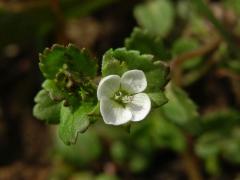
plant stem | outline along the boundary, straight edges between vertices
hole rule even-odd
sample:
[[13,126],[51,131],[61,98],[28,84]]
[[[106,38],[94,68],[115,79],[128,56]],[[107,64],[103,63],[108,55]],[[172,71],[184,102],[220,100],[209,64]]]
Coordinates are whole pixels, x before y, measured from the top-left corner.
[[221,39],[218,35],[211,40],[210,39],[210,43],[206,44],[199,48],[195,50],[181,54],[174,58],[171,62],[170,66],[172,70],[172,78],[175,83],[179,86],[183,85],[182,84],[182,70],[181,65],[185,62],[192,59],[193,58],[205,55],[206,54],[218,47],[218,46],[221,41]]
[[184,152],[186,153],[183,153],[181,157],[182,157],[183,162],[185,170],[187,174],[189,180],[203,180],[202,176],[200,174],[198,165],[195,160],[189,152]]
[[192,151],[193,147],[192,146],[192,138],[187,136],[186,135],[186,139],[188,143],[188,147],[187,148],[181,155],[182,161],[187,175],[189,180],[203,180],[203,178],[200,171],[200,167],[199,167],[197,159],[195,155]]

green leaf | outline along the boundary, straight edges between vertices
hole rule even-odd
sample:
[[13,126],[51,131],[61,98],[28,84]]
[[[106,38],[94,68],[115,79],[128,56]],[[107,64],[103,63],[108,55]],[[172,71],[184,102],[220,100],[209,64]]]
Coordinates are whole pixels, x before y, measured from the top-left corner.
[[51,48],[53,49],[46,48],[43,53],[39,55],[40,62],[39,65],[40,69],[45,77],[50,79],[54,79],[56,75],[59,71],[60,68],[62,68],[65,61],[64,52],[65,51],[64,47],[57,45],[55,45]]
[[49,96],[48,92],[45,90],[41,90],[36,96],[34,100],[36,104],[33,109],[33,115],[37,118],[46,122],[46,123],[53,124],[58,124],[60,120],[60,114],[61,104],[63,103],[55,102],[49,97]]
[[[183,38],[179,38],[176,42],[175,40],[172,50],[174,56],[176,56],[183,53],[197,49],[199,46],[199,42],[195,39],[187,37],[181,37]],[[185,69],[189,69],[196,68],[202,62],[202,58],[201,57],[198,57],[190,59],[182,64],[183,68]]]
[[97,70],[97,65],[95,59],[91,58],[90,56],[85,49],[82,49],[81,51],[76,47],[74,45],[70,44],[71,45],[68,45],[66,50],[65,55],[67,58],[67,65],[69,65],[70,71],[72,68],[74,72],[78,72],[83,75],[92,77],[96,76]]
[[144,71],[145,74],[147,79],[148,84],[146,92],[158,92],[163,89],[167,82],[168,82],[169,68],[167,65],[160,61],[155,61],[153,60],[153,56],[149,55],[140,55],[139,51],[131,50],[127,50],[124,48],[119,48],[115,50],[111,49],[104,54],[102,66],[102,75],[105,76],[113,74],[121,75],[128,70],[137,69]]
[[40,61],[39,65],[42,72],[45,77],[49,79],[55,79],[57,74],[63,69],[67,67],[68,68],[70,72],[78,73],[81,76],[88,76],[92,77],[96,75],[96,68],[97,70],[96,64],[94,61],[88,54],[84,49],[80,51],[78,48],[71,44],[70,44],[66,47],[58,45],[53,45],[51,49],[47,48],[44,50],[43,54],[40,54]]
[[[64,105],[69,106],[73,107],[71,108],[78,107],[83,99],[81,98],[79,94],[80,90],[78,91],[76,88],[75,92],[70,91],[59,83],[58,81],[52,80],[48,80],[48,79],[44,81],[42,85],[45,90],[49,93],[50,98],[54,101],[58,102],[62,101]],[[91,98],[92,98],[91,96],[88,100]]]
[[180,128],[179,126],[178,126],[174,123],[166,118],[164,114],[162,113],[161,108],[157,108],[152,111],[143,122],[142,120],[139,125],[133,126],[131,133],[132,139],[135,143],[137,147],[136,149],[143,152],[149,156],[153,154],[155,149],[162,148],[167,148],[173,150],[177,152],[181,152],[184,151],[187,146],[187,143],[184,134]]
[[161,107],[162,110],[164,115],[171,121],[184,126],[191,122],[191,121],[196,119],[198,116],[197,107],[194,103],[183,90],[173,84],[169,84],[166,88],[166,95],[169,100],[168,103]]
[[149,117],[149,121],[151,121],[150,134],[152,135],[154,142],[158,147],[165,148],[169,148],[175,151],[180,152],[184,151],[186,149],[187,143],[184,135],[181,129],[175,124],[167,119],[160,109],[156,109]]
[[70,106],[74,107],[78,107],[81,102],[87,102],[96,100],[96,88],[92,81],[92,80],[96,75],[96,63],[89,56],[84,49],[80,51],[79,49],[74,46],[70,44],[66,47],[58,45],[54,45],[51,49],[46,49],[40,56],[40,68],[43,74],[47,79],[43,84],[43,88],[48,91],[52,99],[57,101],[64,100],[64,104]]
[[51,80],[45,80],[42,85],[42,86],[45,90],[49,92],[49,95],[52,100],[60,101],[64,99],[65,94],[64,91],[61,90],[57,85],[55,81]]
[[148,93],[148,95],[153,103],[154,103],[153,106],[156,107],[162,106],[164,104],[168,102],[168,100],[164,93],[161,91],[153,93]]
[[239,128],[234,128],[232,132],[231,131],[231,136],[227,139],[223,147],[223,157],[230,162],[237,164],[240,164],[240,153],[239,155],[240,149],[240,128],[238,127]]
[[81,104],[79,108],[74,111],[73,111],[68,107],[66,107],[62,106],[61,111],[60,118],[59,135],[63,142],[68,145],[73,144],[75,144],[77,139],[78,133],[82,133],[86,131],[89,126],[91,122],[91,119],[89,115],[87,114],[90,112],[94,109],[94,106],[93,105],[89,103],[84,103],[86,104]]
[[166,60],[170,59],[170,55],[168,51],[166,50],[160,37],[152,35],[149,31],[140,29],[141,28],[134,28],[134,29],[130,37],[125,40],[125,47],[129,50],[137,50],[141,52],[143,54],[150,54],[154,55],[154,59]]
[[203,116],[201,118],[203,133],[207,131],[217,131],[228,132],[233,128],[231,127],[240,126],[240,112],[233,109],[223,109],[225,110],[218,111],[214,111]]
[[61,139],[56,134],[55,147],[57,154],[66,162],[78,167],[86,167],[86,165],[90,165],[93,161],[98,159],[101,153],[102,149],[99,136],[97,135],[95,131],[90,130],[78,137],[76,144],[69,146],[63,143]]
[[220,170],[219,161],[220,161],[219,156],[221,155],[222,143],[225,144],[224,141],[224,137],[217,133],[213,133],[209,132],[211,133],[206,133],[198,139],[195,145],[195,150],[197,155],[205,160],[206,168],[207,171],[211,174],[219,174]]
[[215,156],[219,154],[220,152],[220,148],[218,144],[219,142],[220,144],[221,135],[217,133],[206,133],[198,139],[196,146],[196,151],[198,155],[204,157]]
[[240,149],[240,139],[239,141],[240,135],[240,128],[239,126],[237,127],[233,127],[231,131],[226,134],[227,133],[215,132],[209,132],[202,135],[198,140],[196,144],[196,150],[197,154],[205,159],[210,157],[217,156],[220,158],[220,155],[230,162],[236,163],[240,163],[240,157],[239,153]]
[[[240,112],[233,110],[220,110],[222,111],[217,111],[209,113],[203,116],[201,120],[202,122],[202,132],[199,136],[196,142],[195,149],[197,154],[205,160],[207,164],[207,170],[211,173],[215,174],[220,172],[219,167],[215,164],[223,158],[231,163],[235,163],[240,164],[240,157],[239,153],[240,149]],[[213,159],[217,162],[214,164],[211,164],[209,160]]]
[[161,37],[165,37],[171,30],[173,28],[174,20],[175,15],[173,6],[169,0],[154,0],[156,1],[151,1],[144,3],[146,4],[141,4],[136,7],[134,11],[134,14],[139,24],[146,29],[150,31],[150,33],[154,34],[155,35],[160,35]]

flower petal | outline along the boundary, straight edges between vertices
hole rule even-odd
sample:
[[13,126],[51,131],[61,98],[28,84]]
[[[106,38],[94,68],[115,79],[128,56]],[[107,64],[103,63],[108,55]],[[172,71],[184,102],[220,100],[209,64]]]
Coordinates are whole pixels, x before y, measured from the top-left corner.
[[121,88],[131,94],[133,94],[141,92],[145,90],[147,86],[147,81],[144,72],[140,70],[131,70],[124,73],[121,78]]
[[119,90],[120,86],[120,82],[121,78],[117,75],[111,75],[104,77],[100,82],[97,89],[97,96],[98,100],[99,100],[105,97],[107,98],[112,97],[117,90]]
[[131,103],[127,104],[127,108],[132,112],[132,121],[139,121],[144,119],[150,111],[151,107],[151,103],[150,99],[147,94],[143,93],[139,93],[139,94],[134,95]]
[[132,118],[132,114],[130,110],[126,108],[114,101],[113,100],[104,98],[100,100],[100,111],[102,115],[103,119],[106,124],[119,125],[126,123]]

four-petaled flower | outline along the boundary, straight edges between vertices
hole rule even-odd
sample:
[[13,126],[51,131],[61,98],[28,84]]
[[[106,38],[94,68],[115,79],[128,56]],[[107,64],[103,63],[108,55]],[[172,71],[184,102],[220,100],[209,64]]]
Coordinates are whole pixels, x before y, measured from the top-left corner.
[[147,81],[144,72],[140,70],[131,70],[124,73],[121,77],[117,75],[110,75],[103,78],[100,82],[97,91],[97,97],[100,102],[100,111],[102,115],[103,119],[106,124],[119,125],[126,123],[130,121],[138,121],[142,120],[146,117],[149,112],[151,108],[151,103],[150,99],[146,93],[141,93],[147,88]]

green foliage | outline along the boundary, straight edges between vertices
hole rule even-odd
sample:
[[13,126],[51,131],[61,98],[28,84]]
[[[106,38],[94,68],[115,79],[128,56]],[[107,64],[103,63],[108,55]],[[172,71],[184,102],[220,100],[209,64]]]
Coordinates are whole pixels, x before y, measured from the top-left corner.
[[71,44],[70,44],[66,47],[58,45],[54,45],[51,49],[46,48],[42,54],[40,54],[40,61],[39,65],[42,72],[45,77],[49,79],[55,79],[62,69],[68,68],[71,72],[71,73],[75,73],[80,76],[87,76],[92,77],[96,75],[96,64],[94,61],[87,53],[84,49],[81,52],[78,48]]
[[56,102],[53,101],[46,90],[41,90],[36,96],[34,100],[36,104],[33,109],[33,115],[37,118],[46,122],[46,123],[53,124],[57,124],[59,123],[60,115],[60,108],[61,110],[62,103]]
[[204,130],[199,138],[196,144],[196,153],[205,160],[207,169],[209,173],[216,174],[220,172],[221,168],[219,165],[220,158],[222,157],[227,160],[233,163],[240,163],[240,157],[239,153],[240,149],[240,139],[239,141],[240,135],[240,114],[238,111],[228,110],[223,111],[219,111],[213,112],[204,116],[202,120],[203,122],[203,126]]
[[152,101],[153,102],[152,106],[160,106],[168,102],[168,100],[165,95],[162,91],[158,91],[160,92],[150,93],[148,93],[148,95]]
[[35,99],[36,104],[33,112],[36,117],[49,123],[60,123],[59,128],[59,136],[65,144],[74,144],[77,139],[78,133],[82,133],[89,127],[91,122],[94,120],[94,116],[90,116],[89,113],[95,109],[96,103],[96,90],[92,79],[95,78],[97,66],[93,59],[87,54],[85,50],[80,51],[74,45],[63,46],[55,45],[50,49],[46,48],[40,56],[40,68],[46,79],[43,83],[42,89]]
[[89,127],[91,119],[90,118],[88,115],[93,109],[95,107],[91,104],[83,103],[77,110],[73,111],[68,107],[66,107],[62,106],[61,111],[60,118],[59,135],[63,142],[68,145],[73,144],[75,144],[77,139],[78,133],[82,133],[85,132],[88,127]]
[[[199,47],[199,43],[196,39],[185,37],[181,37],[181,38],[175,41],[172,48],[173,55],[176,56],[180,54],[194,50],[195,50]],[[195,58],[189,59],[189,60],[182,64],[184,70],[185,69],[191,69],[191,70],[195,68],[201,64],[202,60],[202,58],[201,57],[197,57]]]
[[149,32],[149,31],[138,28],[134,28],[134,29],[130,37],[125,40],[125,47],[129,50],[137,50],[141,52],[143,54],[150,54],[154,55],[154,59],[159,60],[166,60],[170,59],[170,55],[164,46],[163,43],[162,39],[158,36],[156,36]]
[[173,27],[175,14],[173,6],[169,0],[157,0],[153,1],[150,1],[140,5],[136,6],[135,11],[134,9],[134,14],[139,24],[150,32],[155,35],[160,35],[158,36],[164,37],[168,34]]
[[207,131],[211,131],[211,132],[215,131],[219,132],[226,133],[232,130],[232,126],[233,127],[240,125],[239,119],[240,115],[239,111],[231,109],[224,109],[221,111],[214,111],[205,115],[206,116],[202,116],[202,133],[204,133]]
[[95,77],[97,68],[96,63],[86,52],[85,50],[80,50],[71,44],[66,47],[57,45],[55,45],[50,49],[45,49],[43,53],[44,54],[40,54],[40,61],[39,65],[42,72],[44,76],[48,79],[43,85],[46,90],[50,92],[51,97],[56,100],[64,100],[66,105],[79,106],[81,100],[84,101],[90,101],[94,100],[94,95],[93,97],[89,96],[93,94],[95,95],[95,91],[92,86],[94,86],[90,79]]
[[[48,116],[53,115],[57,119],[56,123],[60,123],[59,128],[59,136],[66,145],[75,144],[77,139],[78,133],[83,133],[95,119],[94,113],[99,113],[98,106],[96,106],[96,87],[91,79],[95,78],[96,72],[96,66],[94,62],[84,50],[80,51],[72,45],[64,46],[55,45],[50,49],[46,49],[40,56],[40,69],[47,80],[43,84],[44,98],[48,98],[51,103],[59,103],[62,105],[58,107],[57,111],[52,108],[52,111],[48,111]],[[104,55],[102,72],[104,76],[112,74],[121,74],[128,70],[135,69],[142,69],[146,74],[148,85],[147,92],[153,102],[153,106],[160,106],[168,101],[163,93],[163,89],[168,80],[167,78],[169,70],[167,66],[160,61],[154,61],[152,55],[142,55],[137,51],[128,51],[122,47],[122,49],[110,50]],[[38,103],[36,106],[37,108],[41,102],[43,109],[45,104],[38,100],[35,101]],[[42,116],[35,116],[47,120],[44,116],[44,110]]]
[[92,161],[97,160],[99,157],[102,151],[100,140],[96,133],[92,131],[88,131],[77,138],[76,144],[69,146],[68,146],[61,141],[63,140],[56,136],[56,148],[55,150],[57,154],[67,162],[75,165],[76,166],[80,166],[80,167],[88,165],[91,165]]
[[193,101],[192,101],[184,91],[175,85],[173,84],[169,84],[167,87],[166,91],[166,95],[169,100],[167,104],[166,104],[161,108],[164,115],[170,120],[175,123],[184,127],[185,125],[185,128],[187,124],[193,120],[195,120],[198,116],[197,108]]
[[[96,87],[93,80],[96,74],[96,66],[91,57],[87,54],[85,50],[79,51],[74,45],[63,46],[55,45],[50,49],[46,49],[40,56],[40,68],[46,79],[43,84],[44,93],[41,98],[48,98],[49,101],[54,104],[60,104],[57,110],[52,108],[45,115],[45,111],[34,113],[37,117],[49,122],[51,122],[45,116],[55,115],[56,123],[60,123],[59,128],[59,135],[63,142],[68,145],[76,143],[77,139],[78,133],[83,133],[90,126],[91,122],[95,121],[99,113],[99,108],[96,104]],[[110,50],[104,55],[103,62],[102,72],[104,76],[112,74],[121,74],[128,70],[135,69],[142,69],[146,74],[148,85],[147,92],[153,102],[153,107],[161,106],[168,101],[163,93],[163,89],[168,80],[168,76],[169,70],[168,66],[160,61],[154,61],[152,55],[140,55],[139,51],[127,50],[123,48],[122,49]],[[36,109],[44,108],[45,103],[36,98]],[[38,114],[42,113],[41,116]]]
[[166,102],[166,99],[163,94],[162,91],[167,82],[168,82],[169,68],[167,65],[160,61],[154,61],[152,55],[144,55],[146,54],[141,55],[139,51],[129,50],[124,49],[126,48],[118,48],[120,49],[112,50],[112,49],[106,52],[103,58],[102,69],[102,75],[105,76],[112,74],[117,74],[121,76],[125,71],[134,69],[138,69],[144,71],[147,79],[148,85],[146,91],[148,93],[155,93],[150,96],[155,104],[157,105],[161,105]]
[[[186,141],[183,133],[172,121],[171,123],[172,120],[162,113],[161,108],[160,108],[153,113],[149,120],[153,121],[150,128],[151,128],[150,132],[149,132],[152,136],[155,144],[159,147],[164,148],[169,148],[175,151],[180,152],[184,151],[186,147]],[[168,104],[167,102],[166,106]],[[163,105],[162,109],[164,107]]]
[[64,99],[65,96],[67,96],[67,94],[59,88],[54,80],[47,80],[43,82],[42,87],[48,92],[51,99],[56,101],[60,101]]
[[[84,50],[80,50],[72,45],[66,47],[57,45],[45,50],[40,56],[40,69],[46,79],[43,83],[43,88],[37,95],[35,99],[36,104],[33,110],[34,116],[49,124],[59,124],[58,131],[57,152],[67,163],[81,167],[88,166],[98,159],[105,165],[105,159],[100,158],[107,155],[101,153],[103,148],[109,148],[110,155],[106,159],[118,170],[126,170],[135,173],[142,173],[151,167],[151,163],[154,159],[156,153],[161,153],[161,149],[172,150],[180,155],[193,147],[196,155],[204,160],[207,171],[213,174],[221,174],[221,163],[226,161],[235,164],[240,164],[240,137],[239,110],[217,111],[213,113],[209,113],[219,106],[229,106],[238,107],[239,101],[238,84],[240,68],[238,57],[232,55],[233,44],[228,33],[202,0],[192,2],[187,0],[177,1],[176,7],[171,0],[152,0],[136,6],[134,13],[135,17],[141,28],[134,28],[130,36],[126,39],[124,48],[110,49],[103,56],[101,72],[103,77],[114,74],[122,75],[126,71],[136,69],[144,71],[148,84],[146,91],[152,102],[152,111],[145,120],[131,125],[129,135],[124,131],[128,126],[121,128],[103,125],[102,121],[92,126],[91,130],[78,137],[78,133],[84,133],[88,127],[100,117],[99,107],[97,103],[96,92],[98,75],[96,61]],[[112,2],[115,0],[100,0],[93,2],[84,1],[85,9],[80,12],[81,7],[75,7],[63,6],[64,14],[69,17],[82,15],[103,4]],[[216,102],[204,94],[211,88],[219,89],[218,82],[224,78],[230,85],[221,92],[216,94]],[[105,174],[95,175],[91,172],[77,173],[71,178],[116,179],[116,177]],[[206,50],[210,43],[212,36],[217,34],[218,30],[227,42],[220,42],[215,46]],[[172,81],[167,85],[169,81],[169,65],[173,74],[181,68],[183,74],[178,75],[182,82],[174,84],[174,75]],[[225,5],[237,14],[239,13],[237,4],[239,0],[224,1]],[[173,61],[179,56],[197,49],[197,53],[184,57],[178,64]],[[41,30],[43,34],[53,27],[45,25]],[[197,85],[199,78],[201,82],[199,90],[195,95]],[[188,96],[187,92],[192,91],[194,99]],[[237,28],[234,26],[234,36],[238,36]],[[225,9],[221,7],[218,12],[224,13]],[[70,4],[78,4],[79,2],[72,0]],[[228,16],[223,16],[224,21],[228,20]],[[202,18],[201,12],[208,18]],[[199,11],[194,8],[194,2]],[[100,144],[100,137],[104,144]],[[172,59],[169,51],[173,55]]]

